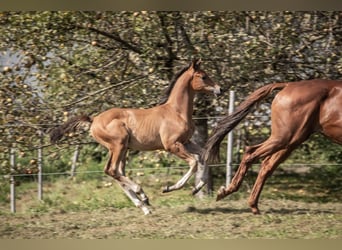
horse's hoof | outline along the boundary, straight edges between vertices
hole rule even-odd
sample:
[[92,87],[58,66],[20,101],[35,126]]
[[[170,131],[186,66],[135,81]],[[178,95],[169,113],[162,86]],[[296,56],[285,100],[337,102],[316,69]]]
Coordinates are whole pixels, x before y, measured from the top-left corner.
[[148,215],[153,213],[147,208],[148,207],[143,206],[142,209],[144,213],[144,215]]
[[260,215],[260,210],[256,207],[251,207],[252,213],[255,215]]
[[162,193],[165,193],[170,192],[169,186],[167,186],[162,189]]
[[226,188],[222,186],[219,190],[217,194],[216,201],[218,201],[222,199],[226,196],[225,189]]
[[223,195],[221,194],[217,194],[216,201],[218,201],[222,199],[223,199]]
[[193,192],[190,194],[195,195],[201,190],[199,189],[193,188],[192,191]]
[[143,200],[142,200],[145,205],[150,206],[151,206],[151,205],[148,198],[147,198]]

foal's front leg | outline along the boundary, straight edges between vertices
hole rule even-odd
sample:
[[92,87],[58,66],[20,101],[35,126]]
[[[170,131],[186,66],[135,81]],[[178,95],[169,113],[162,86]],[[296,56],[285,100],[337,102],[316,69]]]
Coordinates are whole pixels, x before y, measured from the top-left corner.
[[168,148],[168,151],[176,155],[182,159],[188,162],[190,168],[186,174],[175,184],[171,186],[167,186],[163,188],[162,192],[164,193],[173,191],[181,189],[195,172],[196,172],[199,164],[199,155],[197,155],[190,153],[188,149],[181,143],[177,142],[173,144]]
[[191,141],[189,143],[185,144],[186,149],[192,154],[194,155],[198,162],[197,174],[200,174],[200,179],[196,186],[193,188],[192,193],[194,195],[200,191],[208,182],[209,168],[206,162],[203,162],[203,161],[200,157],[202,150],[203,150],[198,144]]

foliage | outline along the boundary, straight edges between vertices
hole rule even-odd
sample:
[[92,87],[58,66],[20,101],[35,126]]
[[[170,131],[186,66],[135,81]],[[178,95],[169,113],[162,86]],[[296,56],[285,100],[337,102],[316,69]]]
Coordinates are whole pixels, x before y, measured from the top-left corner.
[[[341,79],[342,67],[341,52],[341,12],[327,12],[313,11],[309,12],[209,11],[194,12],[124,11],[118,12],[48,11],[44,12],[0,12],[0,19],[0,82],[0,143],[1,173],[9,173],[8,155],[10,147],[16,147],[19,154],[27,154],[35,158],[33,150],[41,146],[46,146],[45,154],[48,158],[48,163],[64,171],[74,148],[63,148],[68,145],[83,143],[88,144],[91,140],[85,136],[72,137],[59,148],[49,146],[47,134],[52,127],[64,121],[72,115],[81,113],[94,114],[113,106],[142,108],[156,105],[172,76],[195,56],[203,59],[203,67],[215,81],[219,82],[225,92],[219,99],[208,98],[201,95],[196,102],[195,116],[217,116],[226,113],[228,98],[228,90],[236,90],[237,102],[243,100],[249,92],[267,83],[277,81],[290,81],[315,78]],[[258,119],[243,129],[242,145],[257,139],[256,135],[267,133],[267,120]],[[340,149],[332,146],[331,150],[337,150],[337,154],[324,149],[322,155],[330,161],[339,161]],[[321,145],[323,150],[329,142],[319,141],[309,145],[311,154]],[[215,120],[208,120],[211,126],[215,125]],[[197,125],[206,126],[207,120]],[[201,132],[199,136],[207,136]],[[21,172],[19,166],[16,171]]]

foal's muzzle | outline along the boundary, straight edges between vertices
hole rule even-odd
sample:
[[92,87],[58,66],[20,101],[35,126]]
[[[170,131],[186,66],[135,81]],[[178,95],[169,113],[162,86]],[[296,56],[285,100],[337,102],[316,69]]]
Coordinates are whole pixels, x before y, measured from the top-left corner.
[[215,87],[213,90],[214,95],[217,96],[221,94],[221,90],[220,87]]

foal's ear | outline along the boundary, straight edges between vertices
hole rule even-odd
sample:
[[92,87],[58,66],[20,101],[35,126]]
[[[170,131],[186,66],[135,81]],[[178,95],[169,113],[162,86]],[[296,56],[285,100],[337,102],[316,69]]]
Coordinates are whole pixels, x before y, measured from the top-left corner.
[[201,59],[193,59],[192,64],[191,62],[191,66],[195,71],[199,70],[201,63]]

